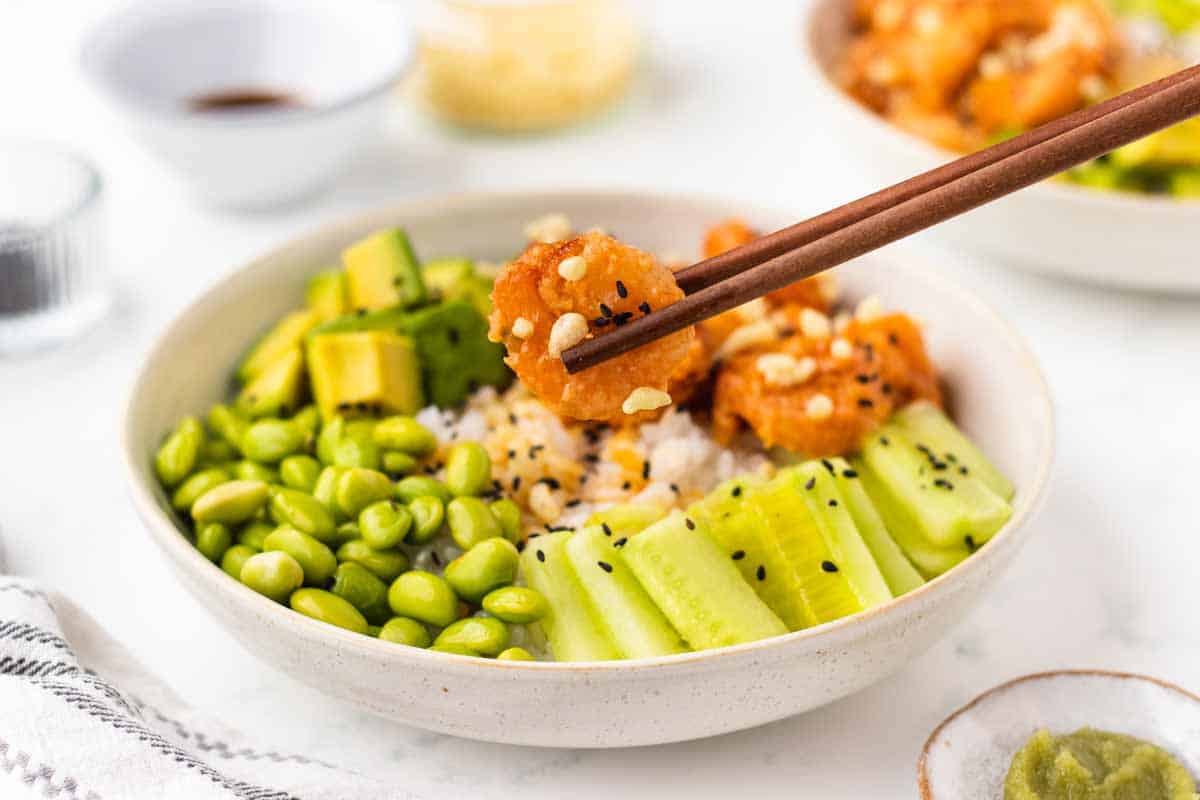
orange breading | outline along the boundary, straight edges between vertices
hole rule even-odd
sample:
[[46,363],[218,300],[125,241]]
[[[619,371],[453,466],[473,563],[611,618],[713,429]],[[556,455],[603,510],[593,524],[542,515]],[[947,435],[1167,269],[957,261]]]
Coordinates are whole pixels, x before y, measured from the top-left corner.
[[[759,237],[761,234],[747,225],[744,221],[736,218],[730,218],[708,228],[705,235],[703,245],[703,254],[705,258],[711,258],[745,244]],[[777,305],[798,304],[824,311],[828,311],[829,301],[824,292],[821,278],[810,278],[789,285],[768,294],[767,300]],[[718,316],[729,318],[720,326],[727,326],[730,318],[742,323],[734,311]]]

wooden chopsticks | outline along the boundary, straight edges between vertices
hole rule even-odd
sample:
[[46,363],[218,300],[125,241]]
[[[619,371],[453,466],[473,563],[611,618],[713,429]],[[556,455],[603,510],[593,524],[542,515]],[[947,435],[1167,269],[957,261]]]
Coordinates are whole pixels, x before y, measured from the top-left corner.
[[675,277],[687,296],[683,300],[636,319],[606,335],[589,339],[562,353],[567,372],[575,373],[628,351],[961,214],[1200,113],[1200,69],[1197,65],[890,187],[680,271]]

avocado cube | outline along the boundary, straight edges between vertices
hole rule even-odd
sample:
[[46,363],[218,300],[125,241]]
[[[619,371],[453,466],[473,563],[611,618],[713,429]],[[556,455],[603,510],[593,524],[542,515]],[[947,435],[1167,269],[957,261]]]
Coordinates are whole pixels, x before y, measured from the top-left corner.
[[346,286],[346,274],[340,270],[332,270],[317,274],[308,283],[306,294],[306,302],[308,307],[316,316],[320,322],[332,320],[344,314],[349,310],[348,306]]
[[306,309],[289,313],[279,320],[269,332],[259,340],[242,361],[237,370],[237,378],[244,383],[250,382],[284,354],[300,344],[305,334],[317,324],[318,320],[317,316],[313,311]]
[[356,243],[343,252],[342,258],[347,278],[347,290],[351,309],[373,311],[396,305],[411,307],[425,303],[427,294],[417,259],[405,232],[397,228],[379,232]]
[[344,315],[323,323],[310,330],[306,337],[309,341],[324,334],[379,330],[395,333],[400,331],[402,322],[409,313],[398,305],[371,312],[357,312]]
[[431,297],[445,301],[462,299],[470,301],[477,311],[486,318],[491,312],[490,295],[493,281],[475,272],[473,261],[460,259],[441,259],[428,262],[423,268],[422,273]]
[[425,390],[430,402],[444,408],[458,406],[476,389],[485,385],[504,387],[511,381],[511,373],[503,361],[504,347],[487,339],[487,322],[469,301],[459,300],[430,307],[408,314],[401,324],[401,329],[414,341],[420,361]]
[[236,398],[235,405],[241,412],[253,418],[289,413],[300,406],[305,388],[304,381],[304,361],[301,346],[294,344],[258,373],[241,391]]
[[413,414],[424,406],[419,364],[412,339],[384,331],[373,330],[341,333],[333,333],[312,337],[306,346],[313,392],[323,418],[328,421],[340,413],[368,412],[394,414]]

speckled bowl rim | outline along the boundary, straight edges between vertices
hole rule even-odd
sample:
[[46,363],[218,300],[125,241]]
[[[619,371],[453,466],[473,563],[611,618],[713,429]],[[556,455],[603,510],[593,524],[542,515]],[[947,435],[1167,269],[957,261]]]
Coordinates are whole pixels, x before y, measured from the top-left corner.
[[[780,636],[725,647],[658,657],[604,661],[547,662],[500,661],[398,646],[305,617],[235,581],[191,546],[160,501],[161,489],[143,476],[138,462],[148,457],[135,449],[137,422],[133,413],[143,383],[170,354],[164,349],[174,330],[199,312],[206,299],[226,288],[245,272],[270,269],[280,254],[316,240],[347,238],[347,231],[360,229],[367,220],[377,219],[381,225],[409,215],[452,214],[471,208],[499,207],[503,204],[533,200],[550,209],[569,201],[614,202],[633,197],[667,203],[720,207],[738,206],[748,218],[777,219],[789,216],[779,210],[721,198],[712,194],[606,190],[567,190],[552,191],[457,193],[413,200],[396,206],[352,215],[285,242],[211,284],[161,329],[138,372],[124,406],[120,448],[132,499],[150,535],[165,553],[179,559],[220,592],[257,606],[263,616],[274,617],[283,627],[362,653],[390,658],[400,663],[410,660],[438,663],[450,671],[495,669],[555,675],[668,669],[679,665],[714,662],[741,654],[764,653],[803,641],[828,637],[848,626],[867,625],[887,615],[899,615],[924,599],[944,594],[974,571],[986,570],[1005,549],[1016,545],[1015,534],[1043,504],[1053,461],[1055,434],[1054,408],[1048,387],[1036,359],[1014,328],[978,297],[938,275],[937,282],[948,299],[990,320],[1003,332],[1009,348],[1019,357],[1035,395],[1030,400],[1046,423],[1028,492],[1018,496],[1012,519],[981,548],[949,571],[898,598],[858,614]],[[904,259],[906,270],[923,273],[927,270]]]
[[960,716],[994,695],[1007,691],[1020,684],[1062,677],[1097,677],[1147,682],[1177,694],[1200,705],[1200,696],[1166,680],[1142,674],[1119,671],[1088,669],[1064,669],[1033,673],[1010,680],[985,691],[954,711],[935,727],[923,745],[917,764],[917,779],[921,800],[934,800],[927,770],[930,751],[944,729]]
[[[823,100],[838,107],[840,111],[851,115],[864,126],[889,134],[916,156],[943,162],[961,157],[962,153],[939,147],[901,129],[875,114],[848,95],[834,82],[812,47],[815,26],[836,0],[812,0],[802,12],[799,30],[801,65],[808,84],[819,91]],[[1126,192],[1106,191],[1065,183],[1044,181],[1023,189],[1022,193],[1035,193],[1057,198],[1061,202],[1071,202],[1127,212],[1135,209],[1139,212],[1172,215],[1170,220],[1181,224],[1187,222],[1195,223],[1200,217],[1200,201],[1187,202],[1160,196]]]

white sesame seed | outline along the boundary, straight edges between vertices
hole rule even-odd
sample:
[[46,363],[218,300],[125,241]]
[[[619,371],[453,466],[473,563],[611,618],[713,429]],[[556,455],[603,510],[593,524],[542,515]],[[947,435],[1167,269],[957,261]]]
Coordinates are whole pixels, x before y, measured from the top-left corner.
[[882,305],[878,296],[872,295],[863,299],[856,307],[855,316],[858,321],[863,322],[870,322],[879,318],[882,314]]
[[552,213],[537,218],[529,222],[524,229],[525,236],[531,241],[543,243],[552,243],[568,238],[572,232],[572,227],[568,217],[560,213]]
[[890,30],[898,27],[902,24],[904,17],[904,4],[896,0],[884,0],[876,6],[873,17],[874,26],[883,30]]
[[756,361],[756,368],[763,376],[766,383],[772,386],[787,387],[800,384],[808,380],[815,373],[817,366],[816,360],[808,356],[798,360],[790,354],[784,353],[770,353],[760,356]]
[[671,404],[672,400],[667,392],[650,387],[638,387],[633,390],[624,401],[622,405],[623,414],[631,415],[643,411],[654,410]]
[[896,81],[899,76],[899,71],[896,65],[891,59],[885,58],[875,58],[868,63],[865,73],[870,82],[879,85],[889,85]]
[[552,357],[557,358],[566,350],[583,340],[588,332],[588,326],[586,318],[582,314],[575,312],[568,312],[557,319],[551,329],[548,344],[548,352]]
[[831,304],[837,299],[839,292],[839,282],[836,273],[827,271],[820,273],[814,277],[817,283],[818,292],[824,301]]
[[587,264],[585,260],[582,256],[576,255],[563,259],[558,266],[558,274],[564,279],[568,281],[577,281],[583,278],[587,272]]
[[822,338],[830,335],[831,325],[829,318],[821,312],[805,307],[801,312],[800,323],[802,332],[805,337],[816,338]]
[[529,496],[529,508],[542,521],[548,523],[556,521],[563,511],[559,502],[554,496],[552,491],[546,483],[537,483],[531,488]]
[[827,394],[820,393],[812,396],[807,402],[805,409],[806,416],[811,419],[818,420],[827,419],[832,415],[834,408],[832,401]]
[[518,338],[522,339],[526,339],[533,333],[534,327],[532,322],[526,318],[522,317],[518,317],[514,322],[512,326],[512,334]]
[[1102,100],[1107,92],[1107,85],[1103,78],[1095,74],[1084,76],[1080,83],[1080,92],[1083,97],[1088,100],[1094,102]]
[[833,329],[835,334],[842,334],[847,328],[853,319],[853,315],[846,311],[840,311],[833,317]]
[[980,75],[986,79],[996,78],[1006,73],[1009,68],[1008,60],[1001,53],[991,52],[983,55],[980,59],[978,63]]
[[913,21],[915,29],[922,35],[931,35],[938,32],[942,28],[943,20],[940,12],[936,7],[930,6],[923,6],[918,10],[914,16]]
[[853,347],[848,340],[839,337],[833,340],[830,347],[830,353],[835,359],[844,360],[851,358],[853,355]]
[[743,325],[733,330],[718,349],[714,356],[715,360],[719,361],[749,347],[774,340],[778,334],[775,327],[768,319]]

